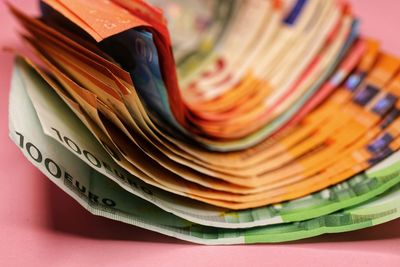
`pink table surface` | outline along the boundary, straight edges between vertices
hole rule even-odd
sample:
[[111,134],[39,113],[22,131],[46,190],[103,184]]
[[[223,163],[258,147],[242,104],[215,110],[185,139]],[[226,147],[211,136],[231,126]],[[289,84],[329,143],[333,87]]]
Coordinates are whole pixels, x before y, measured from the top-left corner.
[[[273,265],[278,266],[380,266],[400,266],[400,219],[380,226],[348,233],[322,236],[288,244],[210,247],[186,243],[145,230],[91,215],[55,186],[28,162],[8,138],[7,114],[9,86],[13,60],[13,55],[1,52],[0,57],[1,78],[0,103],[0,183],[0,266],[89,266],[93,265],[104,266],[255,266]],[[353,1],[354,10],[362,19],[362,33],[384,40],[383,46],[386,50],[400,55],[400,37],[398,33],[400,26],[400,0],[363,1]],[[0,46],[22,47],[15,33],[16,25],[3,3],[0,3],[0,19],[1,23]],[[23,9],[30,12],[36,12],[36,1],[10,0]]]

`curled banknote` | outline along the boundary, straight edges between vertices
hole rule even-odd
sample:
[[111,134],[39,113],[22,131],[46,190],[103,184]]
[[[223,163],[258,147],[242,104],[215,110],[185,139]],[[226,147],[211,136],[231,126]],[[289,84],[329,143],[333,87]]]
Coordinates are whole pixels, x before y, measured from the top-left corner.
[[400,175],[400,58],[381,50],[379,41],[360,35],[359,21],[346,1],[324,0],[163,1],[123,0],[100,1],[92,0],[41,0],[41,17],[35,18],[10,5],[10,10],[21,25],[21,37],[32,53],[28,54],[17,51],[10,98],[10,136],[28,159],[61,188],[93,213],[194,242],[208,244],[222,244],[290,241],[326,233],[355,230],[397,218]]

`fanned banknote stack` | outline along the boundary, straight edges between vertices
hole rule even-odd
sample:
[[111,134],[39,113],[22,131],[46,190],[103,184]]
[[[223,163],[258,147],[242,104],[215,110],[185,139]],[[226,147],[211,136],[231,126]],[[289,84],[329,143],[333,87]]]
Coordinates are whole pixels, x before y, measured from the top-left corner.
[[9,122],[10,136],[26,157],[52,181],[92,213],[192,242],[206,244],[227,244],[292,241],[326,233],[346,232],[379,224],[400,217],[400,59],[381,51],[379,42],[361,35],[357,19],[347,1],[331,0],[210,0],[177,1],[109,0],[41,0],[41,18],[34,18],[21,11],[23,7],[9,7],[21,26],[19,33],[30,50],[17,51],[10,98]]

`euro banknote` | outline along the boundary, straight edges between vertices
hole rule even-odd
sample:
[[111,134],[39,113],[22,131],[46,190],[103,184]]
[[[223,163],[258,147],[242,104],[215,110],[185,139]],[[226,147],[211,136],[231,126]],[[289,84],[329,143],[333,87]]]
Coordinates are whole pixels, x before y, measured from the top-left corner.
[[[400,216],[400,193],[398,185],[393,187],[378,198],[374,198],[362,204],[347,208],[334,213],[308,220],[291,223],[257,227],[249,229],[225,229],[198,225],[169,213],[146,201],[129,193],[82,161],[70,151],[62,146],[54,139],[44,134],[40,128],[35,126],[40,123],[27,93],[24,89],[23,80],[16,78],[13,82],[13,87],[10,97],[10,136],[22,151],[24,155],[59,187],[93,214],[134,225],[191,242],[203,244],[236,244],[266,242],[281,242],[310,237],[326,233],[333,233],[342,232],[365,228],[392,220]],[[95,157],[90,156],[87,150],[83,150],[86,155],[94,161]],[[398,176],[398,172],[387,175],[392,176]]]
[[324,233],[353,230],[398,218],[397,206],[400,162],[400,58],[381,50],[379,41],[360,35],[358,19],[347,1],[323,0],[163,1],[153,1],[159,8],[143,0],[40,0],[41,15],[37,19],[8,3],[10,10],[21,26],[19,35],[29,51],[10,48],[16,57],[10,100],[10,136],[28,159],[61,188],[94,213],[197,243],[214,244],[280,242],[301,239]]
[[26,63],[21,58],[16,64],[13,81],[13,90],[26,90],[34,106],[34,110],[40,121],[37,125],[44,133],[52,138],[78,157],[89,167],[95,168],[98,172],[112,180],[126,190],[176,215],[199,224],[228,228],[241,228],[303,220],[320,216],[343,208],[361,203],[380,194],[398,183],[400,179],[395,175],[399,169],[398,152],[364,174],[357,175],[349,180],[304,198],[269,206],[240,211],[234,211],[227,209],[223,209],[184,199],[162,191],[155,187],[146,184],[117,165],[113,160],[104,150],[101,145],[82,124],[79,119],[72,114],[68,106],[64,104],[45,81]]

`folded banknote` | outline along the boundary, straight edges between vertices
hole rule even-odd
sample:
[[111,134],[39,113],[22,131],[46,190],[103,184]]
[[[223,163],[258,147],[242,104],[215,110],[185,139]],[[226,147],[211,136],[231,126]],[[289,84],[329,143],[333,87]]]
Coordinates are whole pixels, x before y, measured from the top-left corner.
[[378,40],[359,36],[359,22],[346,1],[326,0],[152,1],[154,5],[141,0],[41,0],[41,17],[35,19],[10,4],[10,10],[22,26],[21,37],[32,53],[17,52],[10,98],[10,136],[28,159],[61,188],[93,213],[194,242],[208,244],[223,244],[291,241],[321,234],[354,230],[398,218],[400,149],[400,58],[381,51]]

